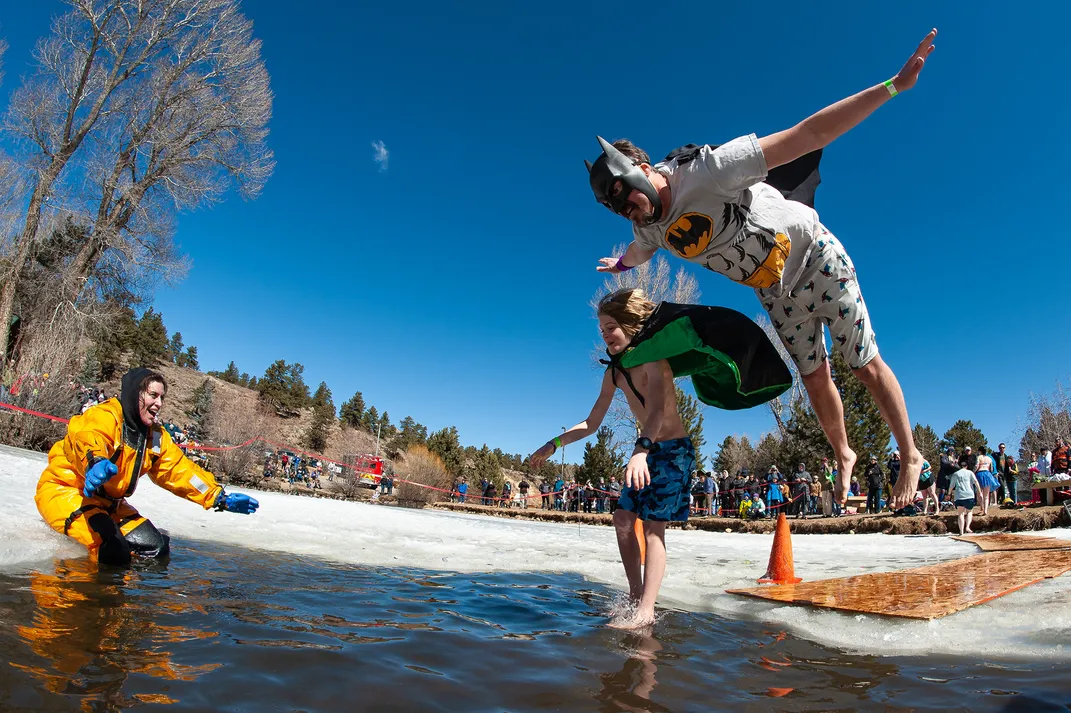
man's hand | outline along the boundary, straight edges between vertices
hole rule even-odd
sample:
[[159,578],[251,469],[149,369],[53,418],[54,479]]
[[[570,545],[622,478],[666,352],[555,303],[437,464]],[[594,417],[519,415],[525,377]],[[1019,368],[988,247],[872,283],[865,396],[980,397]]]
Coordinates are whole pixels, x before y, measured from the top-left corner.
[[627,465],[625,475],[625,483],[626,487],[634,487],[638,490],[650,484],[651,481],[647,463],[647,452],[640,452],[633,455],[630,459]]
[[601,266],[597,267],[597,271],[612,274],[619,274],[621,272],[616,266],[620,258],[606,257],[599,260]]
[[893,79],[894,88],[900,93],[914,87],[919,74],[924,66],[925,60],[934,49],[933,41],[937,35],[937,30],[933,29],[923,40],[911,57]]
[[530,466],[533,471],[539,468],[549,457],[553,455],[556,449],[553,443],[548,442],[532,454],[529,459]]

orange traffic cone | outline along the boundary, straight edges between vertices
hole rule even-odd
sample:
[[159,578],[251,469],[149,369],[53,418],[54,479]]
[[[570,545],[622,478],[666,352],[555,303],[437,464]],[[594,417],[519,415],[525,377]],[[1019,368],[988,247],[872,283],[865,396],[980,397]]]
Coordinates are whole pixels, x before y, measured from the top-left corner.
[[757,581],[761,583],[792,584],[800,582],[801,578],[795,577],[794,571],[793,556],[789,522],[782,511],[778,517],[771,554],[766,574]]
[[638,541],[640,552],[641,565],[645,565],[646,546],[643,525],[643,521],[637,518],[634,524],[634,530]]

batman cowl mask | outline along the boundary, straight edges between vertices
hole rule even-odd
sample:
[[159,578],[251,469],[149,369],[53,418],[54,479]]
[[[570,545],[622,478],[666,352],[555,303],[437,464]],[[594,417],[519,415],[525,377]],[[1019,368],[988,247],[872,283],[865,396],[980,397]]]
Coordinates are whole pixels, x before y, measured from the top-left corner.
[[[653,207],[653,221],[658,221],[662,215],[662,203],[653,185],[641,168],[611,144],[601,137],[597,137],[604,152],[593,164],[585,160],[589,173],[590,184],[597,200],[615,213],[622,216],[632,190],[638,190],[649,199]],[[619,180],[622,184],[622,189],[615,195],[614,186]]]

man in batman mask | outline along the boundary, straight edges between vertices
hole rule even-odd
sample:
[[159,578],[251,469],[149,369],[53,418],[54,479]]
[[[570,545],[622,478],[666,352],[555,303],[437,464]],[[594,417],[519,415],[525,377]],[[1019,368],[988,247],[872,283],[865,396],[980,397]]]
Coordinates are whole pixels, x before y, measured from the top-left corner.
[[35,501],[43,518],[53,529],[82,543],[101,564],[128,566],[133,555],[166,560],[169,554],[169,539],[127,502],[142,475],[147,475],[157,485],[204,508],[246,514],[255,512],[259,503],[243,493],[226,493],[211,474],[189,460],[158,422],[158,415],[168,388],[162,374],[143,368],[134,368],[123,377],[120,398],[108,400],[71,419],[66,437],[51,447],[48,464],[39,481]]
[[893,494],[893,509],[902,508],[913,500],[923,460],[913,441],[903,393],[893,373],[880,356],[851,260],[837,239],[821,223],[813,207],[813,193],[818,181],[817,158],[822,148],[852,128],[893,96],[914,86],[937,34],[931,30],[895,77],[830,106],[789,129],[759,139],[753,134],[716,146],[687,146],[653,167],[647,154],[626,140],[611,144],[599,138],[604,153],[592,164],[587,162],[591,187],[599,203],[633,222],[634,239],[622,257],[601,259],[600,271],[615,274],[645,263],[661,248],[755,289],[783,343],[797,365],[816,414],[840,464],[835,497],[844,503],[857,457],[848,445],[842,403],[831,376],[825,345],[825,324],[849,365],[873,395],[901,450],[903,474]]

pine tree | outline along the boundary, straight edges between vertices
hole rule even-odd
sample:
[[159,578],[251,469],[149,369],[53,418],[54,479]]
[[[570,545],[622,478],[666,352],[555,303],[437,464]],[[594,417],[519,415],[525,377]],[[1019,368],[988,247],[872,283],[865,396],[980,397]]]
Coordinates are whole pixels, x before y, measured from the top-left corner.
[[675,386],[678,412],[685,429],[690,435],[696,453],[697,463],[702,459],[701,451],[706,442],[703,432],[703,424],[702,405],[696,398],[684,392],[679,386]]
[[[343,403],[341,409],[340,418],[344,424],[352,428],[361,428],[363,423],[365,408],[365,403],[361,392],[357,391],[351,398]],[[401,451],[408,450],[405,446]]]
[[192,395],[193,404],[187,415],[191,418],[192,432],[188,435],[196,440],[203,440],[206,436],[209,426],[209,421],[212,410],[214,394],[214,386],[211,380],[206,378],[194,391]]
[[879,462],[884,462],[889,452],[888,448],[891,434],[873,398],[865,386],[851,371],[839,350],[833,350],[831,364],[833,380],[840,394],[844,407],[845,421],[849,445],[864,464],[870,456],[878,457]]
[[792,404],[790,413],[785,424],[786,437],[782,444],[781,454],[785,467],[794,472],[798,463],[802,462],[808,470],[814,473],[820,465],[822,457],[832,456],[832,452],[818,419],[807,402],[798,400]]
[[425,445],[427,440],[427,431],[426,427],[418,423],[411,416],[407,416],[399,422],[398,432],[389,442],[386,448],[389,455],[407,451],[411,445]]
[[757,460],[756,450],[746,435],[741,437],[739,444],[742,462],[739,467],[745,467],[752,471],[757,467],[756,458]]
[[[217,377],[226,382],[234,384],[238,384],[240,375],[239,371],[234,361],[232,360],[221,374]],[[213,375],[217,374],[214,372],[209,372]]]
[[101,368],[101,363],[98,358],[96,348],[92,348],[86,355],[82,371],[79,378],[79,382],[84,385],[95,383],[100,376]]
[[787,464],[782,463],[782,451],[780,439],[772,433],[767,433],[762,437],[756,452],[755,472],[761,476],[766,473],[771,466],[776,465],[781,473],[786,473]]
[[940,442],[940,448],[954,447],[957,453],[962,453],[964,448],[970,446],[975,453],[987,452],[987,439],[979,429],[975,427],[972,421],[960,419],[945,433]]
[[181,333],[177,331],[171,337],[168,347],[168,359],[173,363],[179,366],[183,365],[178,361],[183,354],[184,347],[183,340]]
[[312,406],[315,408],[325,406],[330,403],[333,410],[333,401],[331,392],[326,383],[322,381],[313,395],[312,400]]
[[926,460],[934,467],[935,471],[939,463],[939,444],[936,432],[928,425],[916,423],[912,431],[913,439],[916,446]]
[[378,426],[380,422],[379,414],[375,406],[371,406],[365,413],[365,417],[363,425],[366,430],[371,434],[376,435]]
[[282,360],[277,360],[267,368],[263,377],[257,384],[257,389],[262,399],[283,409],[294,410],[306,407],[310,403],[308,388],[303,379],[303,366],[298,363],[291,365]]
[[91,336],[94,343],[95,358],[100,364],[98,375],[104,381],[116,376],[121,365],[123,353],[132,349],[137,331],[137,321],[132,310],[127,306],[120,306],[110,303],[108,307],[115,309],[115,317],[103,321],[92,329]]
[[612,429],[607,426],[603,426],[597,431],[595,443],[588,442],[585,446],[583,461],[577,471],[578,482],[596,484],[601,477],[607,483],[612,477],[620,476],[624,468],[625,460],[621,453],[613,449],[614,433]]
[[331,428],[336,421],[335,408],[330,390],[325,382],[321,382],[312,399],[313,419],[302,438],[303,445],[316,453],[323,453],[326,449]]
[[198,355],[197,347],[191,345],[186,350],[185,354],[181,355],[182,359],[182,363],[179,365],[194,370],[199,370]]
[[482,448],[478,451],[473,450],[472,461],[473,459],[473,478],[476,483],[485,478],[495,484],[496,489],[500,491],[504,480],[498,460],[485,443]]
[[152,367],[168,359],[168,353],[169,343],[165,326],[161,315],[150,308],[142,316],[138,323],[132,353],[133,364],[137,366]]
[[442,460],[448,472],[455,477],[462,474],[462,457],[463,451],[460,445],[458,432],[456,427],[450,426],[434,433],[427,437],[427,448]]
[[739,455],[739,445],[734,436],[730,435],[725,437],[719,446],[713,462],[713,470],[720,472],[724,470],[734,474],[740,466],[737,462]]
[[379,425],[381,429],[381,438],[386,439],[392,438],[396,433],[396,429],[391,423],[388,413],[385,410],[379,421]]
[[258,385],[258,380],[256,376],[252,376],[249,381],[248,386],[249,389],[256,390]]

